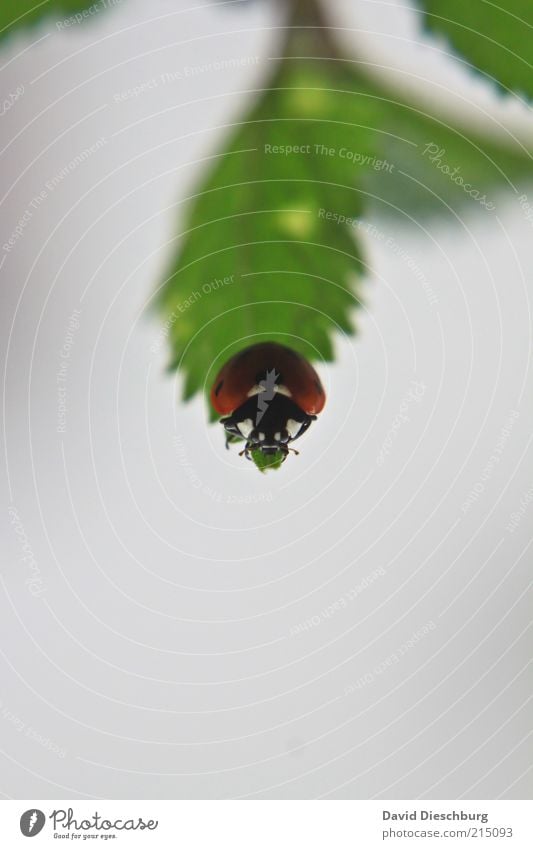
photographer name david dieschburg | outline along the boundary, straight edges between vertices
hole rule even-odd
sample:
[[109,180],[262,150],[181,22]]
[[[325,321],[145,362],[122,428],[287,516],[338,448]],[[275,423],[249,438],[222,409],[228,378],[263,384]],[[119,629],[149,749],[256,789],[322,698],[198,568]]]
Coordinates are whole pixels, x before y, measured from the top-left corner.
[[93,831],[99,832],[148,830],[152,831],[158,828],[158,820],[152,820],[144,821],[141,817],[126,819],[121,819],[111,820],[104,817],[97,812],[89,818],[82,818],[78,819],[74,818],[74,812],[72,808],[67,809],[69,810],[59,809],[55,810],[49,815],[49,819],[52,820],[54,833],[62,828],[70,832],[82,831],[86,832]]
[[468,821],[476,821],[485,824],[488,822],[488,813],[464,811],[437,812],[425,810],[421,810],[405,811],[400,813],[383,810],[382,813],[383,820],[406,821],[404,820],[417,821],[423,821],[432,820],[437,821],[442,820],[447,821],[451,820]]

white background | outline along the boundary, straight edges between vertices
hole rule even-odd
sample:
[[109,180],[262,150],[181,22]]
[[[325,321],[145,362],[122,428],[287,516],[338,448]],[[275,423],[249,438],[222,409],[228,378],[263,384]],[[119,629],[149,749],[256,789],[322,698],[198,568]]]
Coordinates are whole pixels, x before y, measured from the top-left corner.
[[[161,328],[147,307],[174,248],[186,196],[194,190],[207,158],[218,151],[227,124],[240,118],[254,88],[269,78],[283,19],[269,3],[231,5],[131,0],[61,32],[53,19],[3,44],[4,89],[26,88],[2,119],[2,245],[48,180],[101,137],[106,142],[46,196],[3,261],[0,347],[5,364],[2,499],[0,790],[5,797],[254,798],[523,798],[531,795],[527,592],[533,505],[529,505],[513,534],[505,528],[531,486],[530,314],[532,229],[512,192],[494,195],[494,214],[470,207],[461,218],[418,222],[373,218],[383,238],[365,236],[370,271],[355,339],[337,339],[337,362],[321,371],[329,396],[327,408],[280,473],[262,477],[234,453],[225,453],[220,426],[208,425],[203,400],[179,404],[180,381],[165,374],[166,351],[150,352]],[[482,112],[509,117],[520,134],[532,127],[523,106],[502,104],[491,90],[438,49],[416,46],[417,19],[397,3],[330,3],[348,49],[361,44],[378,66],[396,64],[392,79],[414,86],[419,95],[494,125]],[[122,100],[117,95],[162,75],[224,59],[258,56],[260,61],[244,69],[206,70]],[[58,373],[73,311],[81,310],[67,360],[65,433],[57,433]],[[385,246],[390,235],[422,271],[439,300],[432,306],[410,265]],[[475,504],[461,509],[500,443],[501,452]],[[376,459],[402,408],[403,418],[382,465]],[[425,386],[421,400],[402,404],[415,379]],[[501,431],[513,410],[519,414],[501,447]],[[310,618],[314,626],[295,635],[295,626]],[[28,584],[31,555],[39,583]]]

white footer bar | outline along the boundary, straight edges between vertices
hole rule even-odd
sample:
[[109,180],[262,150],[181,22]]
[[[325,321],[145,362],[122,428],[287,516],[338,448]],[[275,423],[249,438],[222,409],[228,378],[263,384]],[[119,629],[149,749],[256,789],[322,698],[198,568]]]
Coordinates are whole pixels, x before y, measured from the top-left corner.
[[[0,802],[0,845],[11,848],[21,846],[48,847],[69,844],[125,847],[182,847],[186,849],[314,849],[370,849],[380,846],[421,847],[507,847],[511,849],[533,849],[533,804],[529,801],[458,801],[441,800],[418,802],[408,801],[200,801],[116,800],[90,801],[10,800]],[[34,845],[27,841],[35,837]]]

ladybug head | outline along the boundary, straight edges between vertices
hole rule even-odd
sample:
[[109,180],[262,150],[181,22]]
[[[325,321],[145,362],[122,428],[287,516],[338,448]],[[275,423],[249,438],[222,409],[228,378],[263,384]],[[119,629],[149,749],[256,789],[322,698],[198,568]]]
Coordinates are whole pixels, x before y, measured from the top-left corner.
[[247,459],[253,459],[260,468],[279,466],[286,458],[290,452],[299,453],[289,447],[289,443],[300,437],[317,417],[307,414],[290,398],[283,394],[277,392],[267,404],[261,404],[259,395],[252,396],[229,416],[221,420],[228,436],[227,445],[233,438],[247,441],[242,453]]

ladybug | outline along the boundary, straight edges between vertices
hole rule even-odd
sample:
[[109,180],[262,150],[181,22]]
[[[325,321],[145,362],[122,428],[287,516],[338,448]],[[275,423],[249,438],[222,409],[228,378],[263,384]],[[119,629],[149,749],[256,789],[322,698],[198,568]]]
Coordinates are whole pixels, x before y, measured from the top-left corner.
[[266,342],[253,345],[236,354],[222,368],[215,379],[210,396],[213,407],[222,417],[221,422],[227,434],[226,448],[235,439],[246,440],[246,445],[241,454],[250,459],[260,451],[260,456],[279,457],[282,463],[290,452],[289,443],[299,438],[309,427],[323,409],[326,399],[325,393],[317,373],[305,358],[288,347],[272,342]]

